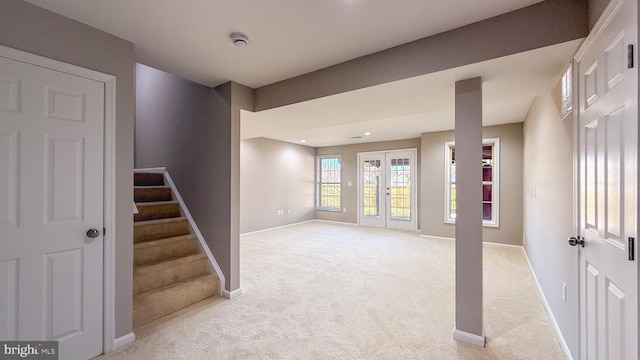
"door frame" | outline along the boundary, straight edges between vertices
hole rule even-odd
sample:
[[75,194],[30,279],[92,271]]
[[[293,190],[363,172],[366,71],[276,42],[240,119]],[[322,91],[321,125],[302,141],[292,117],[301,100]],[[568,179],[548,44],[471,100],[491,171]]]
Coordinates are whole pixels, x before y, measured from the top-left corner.
[[[580,190],[580,140],[580,115],[579,110],[581,94],[579,90],[580,80],[577,70],[578,63],[582,60],[587,51],[590,50],[600,36],[626,1],[637,1],[635,0],[611,0],[607,7],[574,56],[571,62],[573,77],[573,113],[572,117],[573,123],[573,205],[573,227],[575,235],[581,235]],[[582,358],[582,330],[583,324],[580,318],[581,310],[580,305],[581,301],[580,297],[583,289],[580,286],[580,249],[577,250],[574,263],[577,270],[575,292],[577,303],[575,307],[577,326],[576,340],[577,350],[577,359]],[[636,48],[634,51],[634,66],[639,66],[638,61],[638,52]],[[640,268],[640,262],[636,259],[636,272],[638,275]],[[640,99],[636,98],[636,107],[640,103]],[[567,347],[564,353],[570,355],[569,349]],[[636,229],[639,225],[640,221],[636,221]],[[640,157],[636,159],[640,161]]]
[[25,63],[97,81],[104,84],[104,147],[103,151],[104,163],[103,188],[104,204],[103,219],[105,231],[103,235],[103,301],[102,305],[103,313],[103,354],[115,350],[116,343],[115,334],[115,193],[115,185],[116,113],[116,76],[106,74],[74,65],[0,45],[0,57]]
[[[415,215],[414,225],[412,231],[416,232],[418,227],[418,208],[417,204],[419,197],[418,195],[419,187],[417,183],[418,175],[418,155],[417,148],[404,148],[400,149],[395,149],[361,152],[357,152],[356,156],[357,160],[357,185],[356,189],[357,193],[357,212],[358,210],[357,222],[358,226],[361,226],[360,222],[362,209],[361,208],[362,201],[361,184],[362,180],[361,167],[361,155],[383,153],[385,154],[391,152],[413,152],[413,157],[415,170],[411,169],[411,179],[413,191],[412,190],[411,207],[411,213]],[[387,219],[390,214],[386,214],[386,208],[385,210],[385,225],[384,229],[388,228]],[[386,154],[385,156],[385,172],[386,170]],[[385,182],[389,180],[385,177]],[[387,206],[386,201],[385,203],[385,209]]]

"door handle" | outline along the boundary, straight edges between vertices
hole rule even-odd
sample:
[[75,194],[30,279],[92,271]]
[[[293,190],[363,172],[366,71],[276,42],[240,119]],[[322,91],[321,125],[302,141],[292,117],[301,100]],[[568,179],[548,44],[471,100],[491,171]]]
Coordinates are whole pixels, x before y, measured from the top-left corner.
[[86,236],[90,238],[95,238],[99,236],[100,234],[99,230],[92,228],[93,229],[89,229],[86,233]]
[[583,237],[582,236],[579,236],[575,237],[570,237],[568,240],[569,245],[574,246],[579,245],[582,247],[586,246],[585,245],[585,241]]

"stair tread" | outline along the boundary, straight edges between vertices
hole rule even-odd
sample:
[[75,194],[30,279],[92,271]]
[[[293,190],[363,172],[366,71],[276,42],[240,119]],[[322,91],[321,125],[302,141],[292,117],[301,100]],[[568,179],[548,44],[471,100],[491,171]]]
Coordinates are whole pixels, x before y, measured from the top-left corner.
[[154,294],[162,292],[170,289],[175,288],[186,285],[193,281],[198,280],[204,280],[204,278],[210,278],[212,281],[220,279],[216,275],[211,273],[200,275],[192,277],[172,283],[158,288],[134,295],[133,298],[134,302],[137,300],[147,297],[153,296]]
[[153,189],[155,188],[160,189],[164,189],[169,188],[170,190],[170,186],[166,185],[134,185],[134,190],[137,189]]
[[180,216],[182,217],[176,217],[160,219],[138,221],[134,223],[134,227],[137,226],[141,226],[157,224],[169,223],[174,222],[185,221],[188,219],[185,217]]
[[134,244],[134,251],[137,249],[142,249],[157,246],[161,246],[168,243],[180,241],[190,239],[198,240],[194,234],[186,234],[188,235],[183,235],[165,238],[143,242],[137,243]]
[[134,273],[141,275],[148,273],[154,273],[163,269],[188,263],[197,261],[202,259],[206,259],[207,257],[205,253],[195,253],[197,254],[176,257],[171,259],[165,260],[158,262],[141,266],[139,266],[134,269]]

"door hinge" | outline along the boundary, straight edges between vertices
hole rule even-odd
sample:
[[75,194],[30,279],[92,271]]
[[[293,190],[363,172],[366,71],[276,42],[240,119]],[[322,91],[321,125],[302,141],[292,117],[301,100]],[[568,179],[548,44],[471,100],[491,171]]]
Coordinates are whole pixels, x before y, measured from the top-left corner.
[[634,261],[635,259],[635,238],[633,237],[629,237],[628,240],[628,260],[630,261]]
[[634,67],[634,45],[629,43],[628,48],[627,61],[627,65],[628,69],[630,69]]
[[106,235],[106,228],[103,227],[103,236]]

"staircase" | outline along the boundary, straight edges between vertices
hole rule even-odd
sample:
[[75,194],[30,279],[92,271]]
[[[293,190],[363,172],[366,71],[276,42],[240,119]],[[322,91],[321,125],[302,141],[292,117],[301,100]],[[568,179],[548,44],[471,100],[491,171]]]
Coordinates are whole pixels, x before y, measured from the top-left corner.
[[219,281],[205,253],[200,249],[197,238],[192,232],[187,218],[183,217],[179,203],[173,200],[171,188],[165,185],[163,173],[146,173],[136,172],[134,176],[134,198],[138,211],[134,218],[133,327],[137,327],[218,294],[219,288]]

